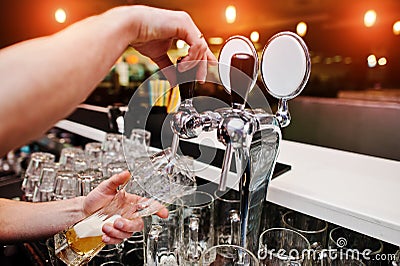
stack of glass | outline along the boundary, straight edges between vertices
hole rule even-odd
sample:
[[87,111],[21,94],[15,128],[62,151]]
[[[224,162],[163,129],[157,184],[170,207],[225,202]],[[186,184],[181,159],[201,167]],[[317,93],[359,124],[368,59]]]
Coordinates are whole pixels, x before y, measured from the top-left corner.
[[62,200],[86,195],[100,183],[113,175],[129,169],[133,170],[142,157],[147,156],[150,142],[151,133],[145,130],[139,129],[133,129],[129,138],[121,134],[107,133],[103,142],[93,142],[87,143],[83,149],[80,147],[67,147],[62,149],[58,163],[55,160],[56,156],[50,153],[44,152],[35,152],[31,154],[29,164],[24,176],[22,187],[26,201],[41,202],[45,201]]

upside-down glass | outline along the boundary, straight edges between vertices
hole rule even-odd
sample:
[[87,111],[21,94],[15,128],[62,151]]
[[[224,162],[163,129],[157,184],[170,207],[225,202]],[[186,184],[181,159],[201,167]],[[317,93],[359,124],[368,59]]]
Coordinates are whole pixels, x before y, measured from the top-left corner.
[[138,183],[148,194],[150,198],[143,198],[130,194],[131,185],[127,184],[118,191],[110,203],[95,213],[65,230],[55,235],[55,254],[68,265],[81,265],[91,260],[105,245],[102,241],[102,226],[106,223],[112,223],[119,217],[123,217],[129,219],[151,215],[159,210],[163,207],[159,202],[167,202],[171,203],[179,197],[196,190],[196,186],[195,179],[192,173],[186,166],[181,164],[178,156],[172,157],[172,152],[168,149],[156,154],[144,161],[132,174],[135,179],[135,187]]
[[[112,162],[108,164],[105,168],[106,172],[106,176],[109,177],[114,176],[112,175],[118,174],[126,170],[128,170],[128,166],[126,162],[124,161],[115,161],[117,162]],[[132,172],[135,169],[131,167],[130,168]]]
[[87,163],[87,167],[91,169],[101,169],[102,165],[102,155],[103,157],[102,143],[98,142],[90,142],[85,145],[84,151],[86,156]]
[[105,139],[102,143],[102,148],[103,152],[102,157],[102,164],[105,166],[112,162],[125,160],[124,159],[123,150],[123,143],[125,140],[125,136],[121,134],[111,133],[107,133]]
[[38,185],[36,186],[35,187],[32,201],[35,202],[43,202],[52,201],[53,199],[55,181],[57,172],[59,167],[57,163],[49,162],[43,164],[41,172],[39,179]]
[[77,177],[78,175],[78,184],[79,188],[78,195],[85,196],[89,194],[91,190],[93,190],[102,180],[103,182],[103,172],[98,169],[90,168],[86,169],[86,170],[78,172]]
[[300,233],[308,239],[313,249],[321,249],[326,247],[327,234],[328,224],[327,222],[311,216],[293,211],[287,211],[282,217],[282,223],[284,227],[294,230]]
[[149,149],[151,134],[151,132],[144,129],[141,129],[135,128],[133,129],[132,129],[130,137],[124,139],[123,146],[125,158],[129,161],[134,161],[139,158],[144,157],[148,157],[149,155]]
[[[59,158],[60,168],[64,170],[74,171],[76,170],[76,166],[78,166],[79,170],[82,170],[82,168],[86,167],[86,162],[84,150],[78,147],[66,147],[61,150],[60,159]],[[85,166],[83,167],[80,165],[84,164]]]
[[151,132],[144,129],[139,129],[135,128],[137,129],[132,129],[131,133],[130,138],[134,143],[134,144],[138,146],[142,146],[145,148],[149,147],[150,145],[151,136]]
[[308,257],[308,250],[310,250],[310,243],[303,235],[293,230],[285,228],[273,228],[266,230],[260,235],[258,255],[260,265],[277,266],[291,265],[290,266],[310,265],[310,261]]
[[200,259],[199,266],[208,266],[210,265],[215,266],[258,266],[259,264],[257,257],[253,253],[246,249],[242,247],[234,245],[218,245],[209,248],[202,254]]
[[63,200],[67,199],[74,198],[81,195],[80,193],[78,176],[77,175],[74,171],[63,170],[59,170],[56,174],[55,182],[54,187],[54,200]]
[[31,154],[31,156],[27,169],[25,173],[24,179],[22,183],[21,188],[24,192],[27,201],[31,201],[33,196],[34,189],[38,185],[40,173],[41,173],[42,165],[45,163],[49,162],[53,162],[55,161],[55,157],[53,154],[44,152],[36,152]]

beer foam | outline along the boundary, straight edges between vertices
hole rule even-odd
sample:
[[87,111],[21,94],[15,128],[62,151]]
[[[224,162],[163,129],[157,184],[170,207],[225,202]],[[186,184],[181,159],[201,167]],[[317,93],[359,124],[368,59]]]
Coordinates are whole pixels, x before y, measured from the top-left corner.
[[112,216],[105,220],[104,219],[107,215],[93,215],[85,219],[78,223],[73,227],[78,238],[82,238],[91,237],[101,236],[103,234],[102,229],[103,225],[107,223],[115,223],[113,222],[122,215],[117,215],[117,214]]

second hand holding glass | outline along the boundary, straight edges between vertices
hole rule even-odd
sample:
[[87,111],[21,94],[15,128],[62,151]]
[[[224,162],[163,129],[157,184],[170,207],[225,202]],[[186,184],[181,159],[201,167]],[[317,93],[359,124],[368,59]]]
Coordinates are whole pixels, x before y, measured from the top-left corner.
[[[181,161],[179,156],[173,155],[170,149],[167,149],[155,154],[141,164],[132,174],[135,182],[131,179],[123,188],[119,190],[110,203],[95,213],[67,229],[55,235],[55,254],[68,265],[81,265],[91,260],[106,244],[102,241],[102,228],[105,223],[113,223],[117,218],[122,217],[129,219],[147,216],[155,213],[165,207],[159,202],[171,203],[181,196],[192,193],[196,190],[196,182],[192,171]],[[135,191],[134,184],[138,184],[150,197],[146,198],[130,194],[131,191]]]

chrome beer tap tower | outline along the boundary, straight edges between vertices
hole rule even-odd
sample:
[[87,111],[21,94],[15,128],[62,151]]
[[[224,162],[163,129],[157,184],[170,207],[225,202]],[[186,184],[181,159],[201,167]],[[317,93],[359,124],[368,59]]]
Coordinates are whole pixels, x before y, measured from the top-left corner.
[[278,108],[275,116],[261,108],[246,108],[247,99],[257,80],[259,67],[258,55],[252,43],[247,38],[240,36],[233,36],[226,41],[220,53],[218,67],[220,79],[225,88],[231,94],[231,107],[198,113],[192,103],[196,69],[177,74],[178,79],[177,83],[180,84],[181,104],[178,110],[173,116],[171,127],[174,133],[172,151],[176,152],[180,138],[188,139],[198,137],[202,131],[216,131],[218,140],[226,146],[220,177],[219,190],[225,191],[233,154],[235,155],[235,162],[239,188],[240,200],[240,234],[237,238],[241,243],[230,243],[242,246],[257,254],[262,208],[266,198],[268,184],[277,160],[281,138],[281,128],[290,125],[290,114],[288,110],[288,101],[298,95],[306,85],[310,74],[310,59],[307,47],[301,38],[292,32],[282,32],[273,36],[267,43],[263,50],[260,65],[261,77],[268,92],[273,96],[279,99]]

